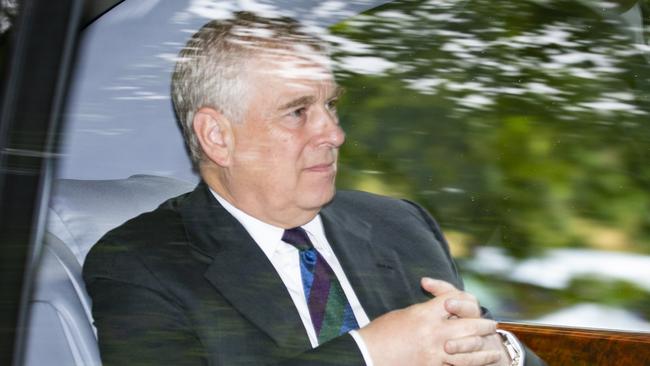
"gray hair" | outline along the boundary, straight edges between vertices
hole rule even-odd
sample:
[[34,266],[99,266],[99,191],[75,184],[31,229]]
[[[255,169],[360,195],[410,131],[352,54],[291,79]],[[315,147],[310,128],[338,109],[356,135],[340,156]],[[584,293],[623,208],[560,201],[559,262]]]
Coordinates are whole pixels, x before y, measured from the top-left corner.
[[234,123],[242,123],[248,104],[247,96],[249,92],[250,84],[247,79],[249,65],[254,56],[274,50],[289,50],[296,46],[305,45],[319,53],[324,51],[321,41],[303,31],[299,23],[289,18],[262,18],[248,12],[238,12],[233,19],[222,21],[213,20],[204,25],[199,31],[195,33],[179,53],[172,79],[172,99],[177,118],[181,126],[186,144],[195,165],[201,161],[203,154],[192,126],[195,113],[202,107],[209,107],[218,111]]

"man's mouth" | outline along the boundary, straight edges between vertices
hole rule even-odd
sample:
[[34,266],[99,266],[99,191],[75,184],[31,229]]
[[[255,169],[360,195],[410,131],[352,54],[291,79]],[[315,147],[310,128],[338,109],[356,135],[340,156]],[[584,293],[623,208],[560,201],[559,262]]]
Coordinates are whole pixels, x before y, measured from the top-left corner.
[[336,170],[336,163],[334,162],[328,162],[330,163],[325,163],[313,165],[306,168],[305,170],[310,172],[321,173],[328,173],[332,172]]

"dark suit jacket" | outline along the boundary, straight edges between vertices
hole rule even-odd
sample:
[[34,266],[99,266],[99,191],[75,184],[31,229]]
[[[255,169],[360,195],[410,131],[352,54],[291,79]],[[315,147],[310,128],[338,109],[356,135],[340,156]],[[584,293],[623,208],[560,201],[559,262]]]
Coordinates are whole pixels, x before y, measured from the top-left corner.
[[[93,315],[98,332],[100,351],[105,365],[201,364],[220,365],[365,365],[352,336],[346,334],[312,350],[306,333],[291,298],[272,265],[245,230],[213,197],[203,182],[194,191],[167,201],[154,211],[140,215],[108,233],[93,247],[84,264],[84,279],[93,303]],[[371,320],[389,311],[428,299],[419,286],[420,277],[427,276],[442,279],[462,288],[462,283],[446,243],[434,221],[423,209],[412,203],[359,192],[339,192],[330,204],[320,212],[327,237],[364,309]]]

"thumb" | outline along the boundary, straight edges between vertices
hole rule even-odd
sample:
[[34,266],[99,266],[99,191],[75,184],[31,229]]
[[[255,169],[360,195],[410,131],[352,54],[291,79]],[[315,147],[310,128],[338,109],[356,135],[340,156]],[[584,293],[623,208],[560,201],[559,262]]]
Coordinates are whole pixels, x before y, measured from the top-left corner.
[[421,286],[424,290],[428,292],[434,296],[440,296],[449,292],[458,291],[458,289],[448,282],[440,280],[433,279],[428,277],[423,277],[421,280]]

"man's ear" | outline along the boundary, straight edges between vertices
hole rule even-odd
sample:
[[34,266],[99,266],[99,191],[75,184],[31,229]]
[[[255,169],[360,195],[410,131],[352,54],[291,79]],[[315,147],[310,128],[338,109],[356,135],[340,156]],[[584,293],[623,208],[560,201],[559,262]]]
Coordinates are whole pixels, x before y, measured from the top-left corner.
[[207,107],[203,107],[196,112],[193,119],[193,128],[205,157],[219,166],[226,167],[230,165],[232,160],[232,153],[234,149],[234,142],[231,123],[225,116],[215,109]]

